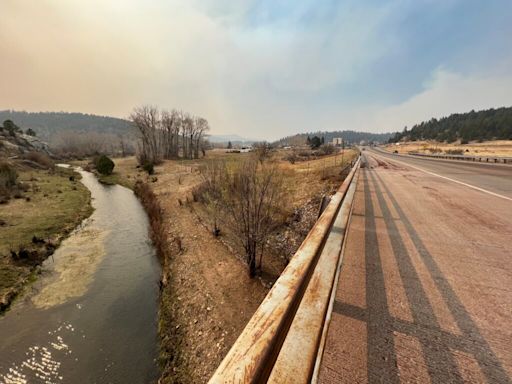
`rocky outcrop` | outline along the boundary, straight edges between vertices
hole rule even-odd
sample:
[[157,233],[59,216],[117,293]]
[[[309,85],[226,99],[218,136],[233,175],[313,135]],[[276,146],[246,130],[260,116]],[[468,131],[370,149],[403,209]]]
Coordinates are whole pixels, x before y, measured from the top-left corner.
[[12,136],[7,130],[0,128],[0,157],[15,157],[24,153],[36,151],[43,152],[51,156],[51,153],[47,143],[34,136],[27,135],[23,133],[16,133]]

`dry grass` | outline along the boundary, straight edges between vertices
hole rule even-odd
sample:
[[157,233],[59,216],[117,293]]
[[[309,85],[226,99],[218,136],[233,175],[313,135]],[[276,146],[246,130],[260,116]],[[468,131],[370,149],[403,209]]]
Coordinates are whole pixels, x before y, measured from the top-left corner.
[[49,169],[54,167],[54,161],[46,154],[42,152],[31,151],[33,152],[29,152],[22,157],[27,160],[28,160],[40,165],[45,169]]
[[421,141],[401,143],[400,145],[388,144],[385,149],[392,152],[396,150],[399,153],[406,154],[410,152],[448,154],[452,151],[461,152],[466,155],[477,156],[489,156],[512,157],[512,140],[499,140],[495,141],[488,141],[480,143],[476,142],[472,142],[467,144],[440,143],[429,141]]

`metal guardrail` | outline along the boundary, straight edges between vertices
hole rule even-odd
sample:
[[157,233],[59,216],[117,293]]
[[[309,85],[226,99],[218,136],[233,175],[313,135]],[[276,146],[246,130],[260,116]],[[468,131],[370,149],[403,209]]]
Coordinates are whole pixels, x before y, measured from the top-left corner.
[[433,154],[429,154],[409,152],[408,154],[410,155],[423,157],[440,158],[454,160],[468,161],[473,162],[496,163],[512,164],[512,158],[508,157],[487,157],[479,156],[457,155],[449,155]]
[[359,173],[359,158],[351,171],[299,248],[290,262],[258,308],[251,319],[210,380],[209,384],[226,383],[307,383],[311,381],[317,362],[317,357],[326,325],[325,320],[331,300],[331,293],[340,261],[342,248],[351,210]]

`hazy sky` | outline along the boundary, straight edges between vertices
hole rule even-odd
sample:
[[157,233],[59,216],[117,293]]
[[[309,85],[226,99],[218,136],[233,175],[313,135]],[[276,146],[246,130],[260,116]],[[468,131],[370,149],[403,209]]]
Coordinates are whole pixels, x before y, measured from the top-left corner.
[[276,0],[0,0],[0,109],[19,109],[33,111],[73,111],[127,117],[134,106],[151,103],[167,108],[179,108],[207,118],[215,134],[232,133],[255,139],[273,139],[297,132],[320,130],[351,129],[378,132],[396,130],[423,120],[469,110],[512,105],[512,0],[348,0],[344,1]]

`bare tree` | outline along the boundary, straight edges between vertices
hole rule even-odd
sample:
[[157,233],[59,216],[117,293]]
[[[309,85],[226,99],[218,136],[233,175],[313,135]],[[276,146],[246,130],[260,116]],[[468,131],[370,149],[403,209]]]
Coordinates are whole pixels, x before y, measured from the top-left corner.
[[199,186],[202,199],[210,215],[212,222],[212,233],[216,236],[220,234],[219,222],[222,210],[224,204],[223,199],[223,183],[227,171],[225,161],[214,161],[212,160],[202,167],[200,170],[203,181],[203,183]]
[[178,144],[180,125],[180,121],[181,117],[179,113],[175,110],[171,111],[173,112],[162,111],[162,121],[161,119],[163,142],[163,156],[167,159],[174,158],[178,157]]
[[136,107],[130,117],[132,121],[139,131],[141,136],[140,154],[142,162],[159,163],[162,159],[160,125],[159,112],[157,108],[153,106]]
[[[244,249],[250,277],[254,277],[257,270],[262,268],[262,257],[266,241],[270,233],[276,224],[276,219],[282,194],[282,186],[278,177],[277,168],[273,166],[259,166],[258,161],[250,159],[240,164],[233,172],[225,172],[223,182],[225,190],[223,196],[224,202],[223,206],[229,218],[228,223],[241,242]],[[260,255],[259,262],[257,263],[258,250]]]
[[209,129],[209,125],[207,120],[203,118],[199,117],[197,117],[195,123],[194,154],[194,158],[199,158],[199,151],[202,150],[204,156],[204,147],[203,145],[204,137],[206,133]]
[[83,156],[90,156],[105,153],[113,154],[115,151],[117,140],[115,136],[111,134],[105,134],[94,132],[85,133],[74,131],[61,131],[54,137],[52,147],[56,152],[64,155]]
[[119,141],[119,148],[121,152],[121,156],[124,157],[126,157],[128,153],[127,143],[126,142],[123,136],[124,135],[118,135]]
[[267,142],[260,142],[254,144],[255,154],[260,164],[263,164],[263,162],[271,157],[272,150],[272,146]]
[[202,145],[205,134],[209,129],[208,123],[204,118],[194,117],[187,113],[175,110],[169,112],[164,110],[161,114],[156,107],[146,106],[135,108],[131,116],[131,119],[140,132],[141,142],[139,146],[140,157],[143,162],[157,162],[164,158],[168,159],[181,157],[190,159],[195,158],[199,158],[200,151],[204,152]]

